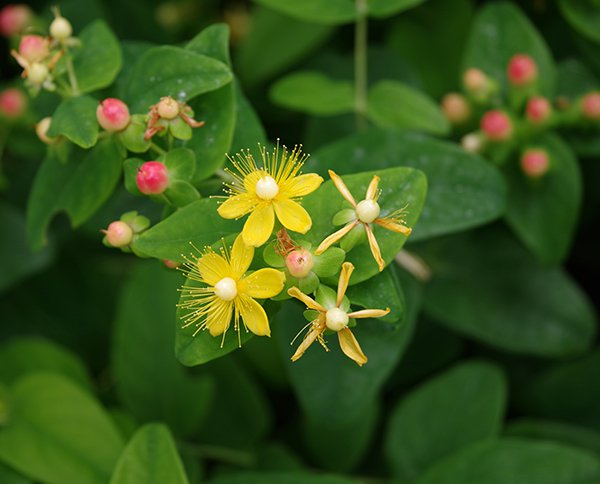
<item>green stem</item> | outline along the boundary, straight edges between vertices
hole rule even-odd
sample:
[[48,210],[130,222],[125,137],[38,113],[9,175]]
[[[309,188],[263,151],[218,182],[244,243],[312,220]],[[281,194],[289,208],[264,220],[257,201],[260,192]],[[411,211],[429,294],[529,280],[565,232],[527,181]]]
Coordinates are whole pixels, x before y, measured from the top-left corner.
[[160,155],[164,155],[166,152],[165,150],[153,142],[150,144],[150,148]]
[[367,114],[367,73],[368,69],[367,62],[368,34],[367,11],[367,0],[355,0],[355,4],[357,13],[357,19],[355,25],[354,71],[355,77],[355,104],[356,126],[359,131],[366,129],[367,125],[366,112]]
[[76,75],[71,57],[68,57],[66,63],[67,68],[67,72],[73,96],[79,96],[80,94]]

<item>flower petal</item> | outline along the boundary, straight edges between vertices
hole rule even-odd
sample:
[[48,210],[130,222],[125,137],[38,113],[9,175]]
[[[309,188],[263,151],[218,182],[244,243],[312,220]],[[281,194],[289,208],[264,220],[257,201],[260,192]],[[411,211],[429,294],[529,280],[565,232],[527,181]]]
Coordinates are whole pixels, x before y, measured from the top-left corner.
[[349,223],[342,228],[330,235],[325,239],[321,243],[317,248],[314,253],[316,255],[320,255],[332,245],[342,238],[348,233],[357,225],[358,221],[354,221]]
[[209,252],[197,260],[197,265],[203,281],[212,287],[222,279],[226,277],[232,277],[231,269],[229,263],[220,255],[214,252]]
[[254,253],[254,247],[245,244],[242,235],[238,235],[235,240],[231,252],[231,257],[230,261],[231,269],[234,275],[234,279],[240,279],[248,269],[253,259]]
[[301,343],[294,354],[291,358],[292,361],[297,361],[314,342],[320,334],[319,330],[311,329],[309,331],[303,339]]
[[385,310],[377,309],[368,309],[356,311],[348,314],[348,318],[377,318],[382,317],[390,313],[390,308],[386,308]]
[[328,310],[309,296],[303,293],[296,287],[293,287],[288,290],[288,294],[293,297],[301,301],[310,309],[316,310],[324,313]]
[[382,227],[395,232],[400,233],[406,236],[410,236],[412,229],[404,225],[394,221],[387,218],[378,218],[373,221]]
[[283,272],[272,268],[264,268],[252,273],[247,277],[241,280],[238,285],[238,291],[253,298],[261,298],[261,299],[273,297],[280,293],[283,288],[285,281],[285,276]]
[[234,219],[239,218],[251,211],[256,206],[257,202],[256,198],[248,194],[239,194],[241,195],[236,195],[229,198],[219,205],[217,210],[220,216],[226,219]]
[[338,337],[340,346],[342,350],[347,356],[353,360],[360,366],[368,362],[368,358],[364,354],[358,342],[352,333],[349,328],[344,328],[338,332]]
[[339,177],[336,173],[331,170],[328,170],[331,179],[335,185],[338,190],[342,195],[354,208],[357,204],[352,195],[344,183],[341,177]]
[[205,322],[205,326],[213,337],[225,333],[230,325],[233,306],[232,301],[225,301],[219,298],[215,298],[210,304]]
[[288,179],[280,186],[280,193],[289,198],[304,196],[316,190],[320,186],[323,181],[322,177],[314,173],[310,173]]
[[257,206],[253,211],[245,223],[242,231],[243,239],[246,244],[254,247],[258,247],[264,244],[270,237],[274,226],[274,213],[272,203],[264,203]]
[[270,330],[267,316],[262,306],[252,298],[241,293],[234,301],[246,327],[248,329],[253,333],[260,336],[270,336]]
[[337,297],[336,306],[339,307],[342,301],[348,286],[349,280],[354,270],[354,265],[349,262],[343,262],[341,271],[338,282]]
[[381,252],[376,239],[373,233],[371,226],[368,224],[364,224],[367,236],[371,251],[376,261],[380,271],[382,271],[385,267],[385,263],[381,256]]
[[283,226],[292,231],[304,234],[312,227],[312,221],[307,211],[298,203],[292,200],[286,199],[278,199],[273,202],[276,214]]
[[376,175],[375,175],[369,185],[366,194],[366,199],[369,200],[374,200],[377,193],[380,177]]

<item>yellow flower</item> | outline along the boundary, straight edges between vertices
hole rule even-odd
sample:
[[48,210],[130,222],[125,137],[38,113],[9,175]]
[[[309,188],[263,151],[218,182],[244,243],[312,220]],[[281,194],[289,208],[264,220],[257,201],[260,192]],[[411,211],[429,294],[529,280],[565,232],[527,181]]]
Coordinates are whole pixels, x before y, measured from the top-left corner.
[[341,178],[333,171],[329,169],[329,174],[336,187],[342,195],[354,208],[354,214],[351,220],[341,229],[327,237],[318,247],[315,251],[315,255],[319,255],[358,225],[362,224],[366,232],[371,251],[378,265],[380,271],[384,270],[385,264],[382,258],[379,246],[373,232],[371,224],[374,223],[386,229],[408,236],[413,230],[405,225],[403,217],[405,213],[404,208],[397,210],[390,214],[384,217],[380,217],[380,208],[378,201],[381,192],[378,188],[380,177],[374,176],[368,187],[366,194],[365,199],[357,203]]
[[295,147],[289,154],[285,145],[281,153],[278,146],[269,154],[265,148],[261,147],[262,165],[259,169],[250,151],[238,153],[235,159],[229,158],[237,173],[227,171],[233,178],[233,182],[227,185],[230,197],[218,207],[218,213],[225,219],[236,219],[250,213],[242,232],[245,244],[259,247],[269,239],[273,231],[275,214],[284,227],[295,232],[305,233],[312,227],[312,221],[307,211],[295,200],[316,190],[324,179],[316,174],[300,174],[300,170],[307,157],[301,153],[301,147]]
[[186,261],[186,272],[188,278],[206,285],[206,287],[183,286],[181,296],[188,299],[179,306],[190,311],[183,318],[183,329],[193,324],[197,327],[194,336],[201,330],[207,329],[212,336],[223,335],[223,340],[233,317],[235,330],[240,340],[240,315],[246,329],[257,335],[271,336],[267,316],[263,308],[254,298],[270,298],[282,291],[286,276],[280,271],[269,268],[261,269],[248,275],[246,273],[253,259],[254,249],[244,243],[241,234],[236,239],[230,252],[224,248],[220,255],[208,248],[200,257]]
[[342,303],[354,266],[349,262],[344,262],[338,283],[336,304],[329,307],[325,307],[295,287],[289,289],[287,294],[300,300],[310,309],[318,312],[318,316],[309,325],[311,326],[297,350],[291,358],[293,362],[298,360],[315,340],[318,340],[325,350],[329,352],[323,337],[323,332],[327,329],[337,332],[339,343],[343,352],[360,366],[368,361],[356,339],[348,327],[349,318],[376,318],[386,316],[390,311],[389,307],[384,310],[376,309],[368,309],[356,311],[349,313],[342,308]]

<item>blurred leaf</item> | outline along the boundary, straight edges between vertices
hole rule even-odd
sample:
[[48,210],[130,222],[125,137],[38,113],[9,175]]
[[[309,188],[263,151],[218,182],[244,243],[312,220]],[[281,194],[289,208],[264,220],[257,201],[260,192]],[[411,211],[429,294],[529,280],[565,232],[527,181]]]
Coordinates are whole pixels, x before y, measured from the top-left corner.
[[218,23],[209,26],[203,30],[187,43],[186,49],[199,54],[216,59],[227,65],[231,64],[229,49],[229,44],[230,30],[227,24],[223,23]]
[[417,484],[504,484],[511,482],[533,484],[572,484],[596,482],[600,477],[600,463],[595,455],[571,447],[548,442],[531,441],[524,439],[502,439],[497,441],[479,443],[466,447],[432,467],[423,477],[418,480]]
[[53,18],[50,12],[50,7],[55,6],[60,8],[61,14],[72,23],[76,36],[79,36],[79,31],[84,30],[91,23],[100,18],[106,18],[106,12],[105,7],[100,0],[55,0],[47,2],[44,11],[46,11],[48,20]]
[[[427,177],[427,195],[424,209],[409,239],[410,242],[467,229],[490,221],[500,216],[505,208],[506,189],[503,178],[497,169],[479,157],[467,153],[456,145],[417,135],[388,130],[374,129],[331,144],[319,150],[308,162],[306,170],[314,170],[326,177],[326,169],[332,169],[340,175],[363,170],[367,166],[371,169],[383,169],[396,166],[409,166],[423,171]],[[387,184],[384,177],[382,185]]]
[[81,97],[68,98],[62,102],[52,116],[52,122],[48,131],[48,135],[53,137],[62,135],[83,148],[90,148],[96,144],[98,137],[99,126],[96,117],[96,110],[98,106],[98,101],[89,96],[79,96]]
[[52,484],[76,483],[81,484],[106,484],[123,446],[122,438],[117,432],[112,421],[94,398],[64,377],[48,373],[36,373],[24,377],[13,387],[9,407],[10,414],[8,423],[0,429],[0,460],[33,479]]
[[425,259],[433,270],[433,277],[427,287],[425,309],[429,315],[456,331],[504,350],[546,357],[563,357],[579,353],[588,348],[594,338],[596,322],[592,308],[584,293],[560,268],[543,268],[503,230],[486,230],[447,238],[425,246]]
[[131,71],[138,58],[142,56],[145,52],[154,47],[154,43],[128,40],[121,41],[123,61],[122,69],[120,71],[115,81],[115,88],[119,98],[123,98],[125,97]]
[[308,484],[357,484],[355,480],[340,476],[331,475],[315,474],[307,472],[253,472],[245,471],[226,475],[210,480],[210,484]]
[[300,3],[283,0],[253,0],[259,4],[268,7],[287,15],[303,20],[320,24],[333,25],[347,23],[354,21],[356,17],[356,12],[353,0],[304,0]]
[[237,153],[243,149],[247,149],[251,147],[255,147],[258,143],[265,144],[266,140],[266,133],[261,121],[250,102],[247,100],[238,83],[235,83],[236,111],[237,111],[236,118],[235,128],[231,145],[230,153]]
[[572,58],[561,61],[557,66],[557,95],[566,96],[572,99],[598,88],[599,81],[586,64],[577,59]]
[[413,8],[426,1],[427,0],[368,0],[368,10],[370,15],[380,18],[394,15],[409,9]]
[[506,167],[509,188],[506,218],[510,226],[527,247],[543,262],[549,264],[559,263],[567,256],[576,230],[582,196],[582,182],[578,163],[568,146],[558,137],[550,133],[532,142],[531,146],[544,149],[549,154],[551,167],[548,173],[536,182],[526,177],[516,162]]
[[0,481],[4,484],[33,484],[33,481],[25,477],[8,467],[0,463]]
[[439,135],[447,134],[450,130],[450,125],[436,103],[423,93],[400,82],[384,80],[379,82],[370,89],[368,95],[368,116],[376,126],[416,130]]
[[399,321],[404,315],[406,310],[404,297],[400,286],[395,276],[392,268],[388,267],[387,269],[364,282],[349,287],[346,294],[353,305],[357,305],[367,309],[380,309],[391,308],[391,312],[379,320],[394,323]]
[[575,29],[583,35],[596,42],[600,42],[600,5],[593,0],[559,0],[558,5],[564,17],[571,25]]
[[482,440],[490,440],[499,434],[504,415],[507,386],[500,368],[487,363],[475,361],[467,361],[428,381],[402,399],[392,412],[387,428],[385,450],[388,464],[395,475],[409,482],[415,479],[425,470],[440,459],[469,444]]
[[175,435],[188,435],[196,431],[205,417],[213,395],[212,380],[208,377],[191,377],[176,359],[173,350],[175,329],[179,322],[175,320],[175,310],[179,295],[177,290],[184,280],[178,271],[169,271],[156,261],[139,264],[132,277],[124,287],[117,315],[114,338],[112,364],[116,389],[123,405],[141,422],[158,421],[166,422]]
[[111,139],[101,141],[84,155],[80,161],[76,157],[67,164],[62,163],[50,151],[37,173],[29,197],[27,213],[27,229],[29,242],[35,250],[40,248],[46,243],[46,229],[54,214],[63,210],[67,212],[74,227],[78,226],[87,220],[106,200],[112,193],[118,181],[121,170],[121,157],[119,149]]
[[291,74],[277,81],[270,90],[270,96],[273,102],[281,106],[318,116],[327,116],[352,112],[354,108],[354,89],[351,81],[339,80],[334,80],[318,72],[310,71],[304,71]]
[[168,427],[162,424],[148,424],[138,430],[126,446],[117,463],[109,484],[188,484],[188,480],[171,434]]

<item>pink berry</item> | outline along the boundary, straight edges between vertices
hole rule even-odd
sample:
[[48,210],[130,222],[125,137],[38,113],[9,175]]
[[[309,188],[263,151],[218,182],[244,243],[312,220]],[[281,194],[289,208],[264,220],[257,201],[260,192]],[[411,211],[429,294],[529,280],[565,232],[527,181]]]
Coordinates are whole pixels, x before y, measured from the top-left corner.
[[115,98],[108,98],[101,102],[97,109],[96,114],[98,122],[106,131],[113,132],[124,130],[129,125],[130,119],[130,115],[129,110],[126,104],[120,100]]
[[471,111],[469,104],[465,97],[463,95],[456,93],[447,93],[442,100],[442,109],[446,117],[451,123],[458,124],[465,122],[470,117]]
[[293,277],[302,278],[307,277],[314,265],[313,255],[308,250],[302,249],[298,250],[294,250],[287,255],[285,261],[287,269]]
[[139,169],[136,178],[137,187],[143,194],[150,195],[155,195],[163,193],[169,187],[169,179],[167,169],[163,163],[156,161],[150,161],[143,164]]
[[509,61],[507,69],[507,75],[510,83],[516,86],[523,86],[529,84],[537,79],[538,72],[536,63],[529,55],[523,54],[516,54]]
[[167,259],[163,259],[162,263],[163,261],[164,266],[170,269],[174,269],[178,267],[179,265],[179,263],[175,261]]
[[539,149],[530,149],[523,153],[520,162],[521,168],[523,172],[527,177],[535,179],[539,178],[546,174],[550,167],[550,162],[548,154],[545,150]]
[[40,62],[49,55],[49,40],[39,35],[26,35],[22,37],[19,46],[19,54],[30,63]]
[[600,119],[600,92],[592,92],[585,95],[582,100],[582,109],[584,117],[590,120],[596,121]]
[[0,10],[0,33],[6,37],[8,37],[16,35],[23,31],[31,22],[33,15],[32,10],[27,6],[23,4],[9,4]]
[[552,109],[550,102],[545,98],[540,96],[536,96],[529,99],[526,106],[526,116],[529,121],[535,124],[540,124],[545,122],[549,117],[551,113]]
[[23,114],[27,106],[27,99],[23,92],[16,88],[10,88],[0,92],[0,114],[8,118],[17,118]]
[[114,247],[124,247],[128,245],[132,242],[133,236],[133,231],[131,227],[126,223],[122,221],[115,221],[110,224],[105,232],[107,242]]
[[502,141],[510,138],[512,131],[512,124],[510,119],[506,113],[498,110],[492,110],[485,113],[480,122],[480,128],[489,140],[496,141]]
[[463,79],[463,84],[466,90],[472,93],[479,93],[483,92],[487,89],[488,85],[488,79],[485,73],[479,69],[475,68],[469,68],[464,72]]

